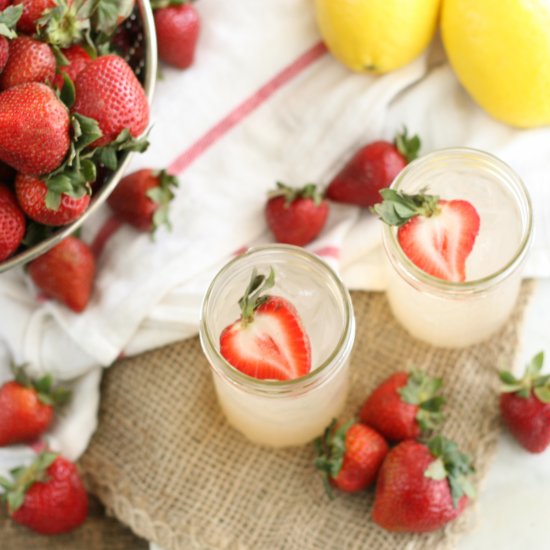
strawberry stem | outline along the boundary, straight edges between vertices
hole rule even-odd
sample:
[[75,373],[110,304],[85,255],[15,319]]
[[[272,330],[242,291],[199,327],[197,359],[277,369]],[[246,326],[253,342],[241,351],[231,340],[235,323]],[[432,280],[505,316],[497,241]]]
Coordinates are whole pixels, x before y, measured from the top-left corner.
[[435,459],[424,472],[424,476],[438,481],[447,478],[450,489],[454,507],[456,508],[461,498],[465,495],[471,498],[475,498],[476,492],[468,477],[475,471],[471,463],[471,458],[459,450],[456,443],[440,435],[438,435],[428,442],[428,448]]
[[321,473],[326,493],[331,499],[334,497],[331,485],[328,479],[337,477],[342,468],[346,448],[345,444],[346,434],[350,427],[354,424],[355,420],[352,419],[337,428],[337,420],[333,419],[331,423],[325,430],[323,436],[316,438],[314,444],[317,455],[314,465]]
[[419,194],[409,195],[390,188],[385,188],[380,191],[383,201],[375,205],[371,210],[375,214],[385,223],[391,226],[400,226],[406,223],[412,218],[417,216],[430,217],[438,215],[440,211],[438,203],[440,196],[426,194],[423,189]]
[[268,299],[268,295],[261,295],[266,291],[273,287],[275,283],[275,272],[271,266],[270,271],[268,276],[258,273],[256,269],[253,270],[249,284],[244,294],[238,302],[241,309],[241,322],[244,328],[253,320],[255,310]]
[[550,375],[540,375],[544,361],[544,353],[541,351],[531,359],[525,370],[524,376],[520,379],[515,378],[510,372],[502,371],[499,374],[500,379],[503,384],[500,391],[503,393],[513,393],[522,398],[528,399],[532,391],[542,403],[550,403]]
[[324,197],[323,193],[318,189],[316,184],[311,183],[307,184],[300,188],[295,187],[291,187],[281,182],[277,182],[277,188],[268,193],[268,198],[284,197],[285,201],[285,207],[289,207],[293,201],[299,198],[310,199],[318,206],[323,201]]
[[409,163],[417,158],[420,150],[421,145],[421,141],[418,135],[415,135],[409,138],[408,135],[408,131],[406,127],[404,127],[402,132],[397,134],[394,140],[394,143],[397,149],[406,159]]
[[399,395],[404,402],[418,406],[418,410],[416,415],[416,419],[423,435],[429,434],[439,427],[444,419],[444,415],[441,409],[445,403],[445,398],[438,393],[442,386],[442,379],[431,377],[422,371],[414,370],[408,375],[407,384],[398,390]]

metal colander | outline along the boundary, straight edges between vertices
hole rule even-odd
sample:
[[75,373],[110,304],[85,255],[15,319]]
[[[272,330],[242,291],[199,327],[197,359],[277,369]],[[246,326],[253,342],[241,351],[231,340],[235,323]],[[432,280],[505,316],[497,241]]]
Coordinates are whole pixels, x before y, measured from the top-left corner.
[[[157,56],[156,37],[152,9],[148,0],[137,0],[137,5],[133,12],[121,27],[118,42],[114,44],[118,52],[130,65],[143,86],[150,104],[152,100],[157,72]],[[119,167],[115,172],[99,171],[102,175],[101,180],[94,184],[95,191],[88,209],[79,219],[68,225],[59,228],[52,234],[32,247],[22,249],[12,256],[0,263],[0,272],[6,271],[14,267],[24,264],[46,252],[81,226],[101,205],[117,185],[127,167],[133,153],[126,152],[119,158]]]

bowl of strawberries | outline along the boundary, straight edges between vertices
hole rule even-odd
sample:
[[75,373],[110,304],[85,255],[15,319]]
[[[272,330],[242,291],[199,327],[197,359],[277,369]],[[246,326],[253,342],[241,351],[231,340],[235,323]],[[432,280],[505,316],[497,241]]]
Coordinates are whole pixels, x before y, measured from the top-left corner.
[[150,3],[143,0],[86,0],[0,0],[0,272],[25,263],[44,253],[72,233],[104,202],[120,180],[133,152],[143,152],[148,146],[149,107],[155,85],[157,56],[153,16]]

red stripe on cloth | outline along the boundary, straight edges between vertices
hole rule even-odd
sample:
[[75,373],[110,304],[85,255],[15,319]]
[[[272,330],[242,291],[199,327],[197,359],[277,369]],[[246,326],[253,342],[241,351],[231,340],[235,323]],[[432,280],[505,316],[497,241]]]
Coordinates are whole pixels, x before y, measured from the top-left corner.
[[278,90],[326,53],[326,46],[321,42],[309,49],[297,59],[281,71],[222,119],[185,151],[176,158],[168,168],[168,172],[175,175],[179,174],[216,142],[273,95]]
[[335,259],[340,259],[341,249],[335,246],[326,246],[313,250],[313,251],[316,255],[320,256],[331,257]]
[[[175,159],[168,168],[168,172],[175,175],[180,174],[195,160],[222,137],[257,108],[266,101],[278,90],[298,75],[327,52],[326,46],[321,42],[309,49],[293,62],[281,71],[217,123],[192,145]],[[94,240],[91,247],[96,257],[100,255],[107,242],[116,231],[121,227],[122,223],[114,217],[110,217],[99,231]]]
[[95,237],[90,247],[95,257],[98,258],[101,254],[109,239],[116,233],[123,223],[115,215],[111,215],[104,223]]

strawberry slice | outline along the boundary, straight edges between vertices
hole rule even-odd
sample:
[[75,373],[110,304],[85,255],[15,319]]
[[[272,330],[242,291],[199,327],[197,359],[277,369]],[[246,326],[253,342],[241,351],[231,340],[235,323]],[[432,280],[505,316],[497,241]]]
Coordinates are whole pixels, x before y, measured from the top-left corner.
[[374,212],[387,224],[399,227],[397,237],[403,251],[416,266],[434,277],[454,282],[462,282],[466,280],[465,264],[472,250],[480,227],[480,217],[474,206],[466,200],[441,200],[438,196],[425,194],[409,195],[390,189],[385,189],[380,192],[384,200],[373,208]]
[[242,313],[240,318],[225,328],[220,335],[220,353],[233,367],[250,376],[260,379],[291,380],[305,375],[311,370],[311,354],[309,338],[303,327],[296,308],[283,297],[263,294],[274,286],[275,276],[272,268],[268,277],[253,271],[250,283],[239,303]]

